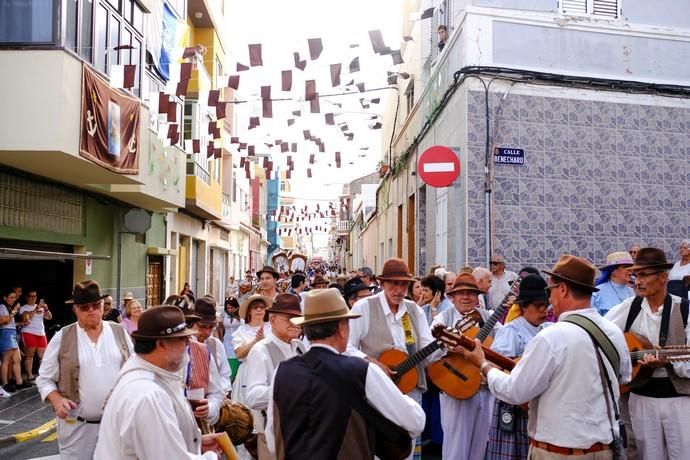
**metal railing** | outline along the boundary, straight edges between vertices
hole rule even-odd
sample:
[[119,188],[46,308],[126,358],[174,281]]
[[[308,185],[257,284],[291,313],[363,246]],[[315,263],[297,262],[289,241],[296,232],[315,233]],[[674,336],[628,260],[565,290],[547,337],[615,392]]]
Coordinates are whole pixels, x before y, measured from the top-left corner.
[[192,159],[188,159],[187,162],[186,175],[193,175],[197,177],[201,180],[208,185],[210,185],[211,179],[209,172],[201,165]]

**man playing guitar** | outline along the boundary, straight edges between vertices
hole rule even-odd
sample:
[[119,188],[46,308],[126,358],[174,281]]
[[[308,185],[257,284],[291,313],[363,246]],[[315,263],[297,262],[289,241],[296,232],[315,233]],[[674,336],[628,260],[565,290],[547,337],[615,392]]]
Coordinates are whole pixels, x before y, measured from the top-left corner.
[[[641,362],[643,366],[654,368],[652,377],[644,386],[633,388],[629,400],[629,414],[636,447],[641,459],[690,459],[690,437],[686,436],[690,421],[690,364],[686,362],[669,363],[664,359],[647,354]],[[654,346],[687,345],[690,341],[690,328],[687,324],[688,310],[687,303],[683,306],[679,297],[667,293],[668,270],[674,265],[667,262],[664,251],[657,248],[641,248],[631,269],[635,276],[635,289],[639,296],[630,298],[615,306],[607,313],[606,318],[615,323],[624,333],[629,331],[645,338]],[[633,433],[628,433],[629,439]]]
[[[392,348],[404,351],[410,355],[434,342],[428,323],[422,310],[415,303],[404,298],[410,285],[414,280],[405,262],[398,258],[392,258],[385,261],[381,275],[377,277],[383,290],[377,294],[358,301],[352,306],[352,313],[362,315],[350,321],[350,332],[347,353],[351,356],[359,356],[379,365],[387,374],[391,375],[392,369],[376,360],[382,353]],[[422,370],[418,374],[417,388],[407,394],[419,404],[423,393],[426,389],[426,381]]]
[[[454,459],[480,460],[484,457],[489,431],[493,398],[483,384],[481,389],[473,396],[465,400],[456,399],[444,393],[440,393],[441,415],[441,422],[444,434],[444,440],[442,450],[443,458]],[[467,273],[461,273],[456,277],[452,287],[447,293],[453,301],[454,308],[446,310],[435,318],[432,327],[439,324],[452,327],[466,316],[474,312],[479,303],[478,295],[484,293],[479,288],[474,277]],[[477,309],[483,320],[487,320],[491,314],[490,310],[482,309]],[[495,324],[494,330],[502,326]],[[449,350],[449,352],[456,352],[459,350]]]

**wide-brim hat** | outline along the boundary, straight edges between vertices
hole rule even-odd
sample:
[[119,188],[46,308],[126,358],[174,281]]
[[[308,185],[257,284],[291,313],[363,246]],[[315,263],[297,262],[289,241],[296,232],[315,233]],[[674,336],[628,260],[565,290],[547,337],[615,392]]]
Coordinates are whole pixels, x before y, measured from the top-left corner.
[[270,273],[274,278],[279,279],[280,275],[273,266],[264,266],[261,270],[256,272],[257,279],[259,277],[264,273]]
[[359,278],[356,277],[347,281],[344,288],[344,295],[346,299],[356,293],[363,290],[368,290],[371,292],[376,286],[368,286]]
[[451,295],[456,292],[465,291],[476,292],[474,293],[480,294],[485,293],[478,285],[476,280],[472,274],[466,273],[460,273],[454,280],[452,288],[445,293]]
[[612,253],[607,256],[606,263],[598,268],[602,271],[612,267],[623,266],[627,265],[631,267],[634,263],[632,256],[626,251],[621,251]]
[[302,311],[300,305],[301,298],[297,295],[290,293],[283,293],[277,295],[274,299],[272,304],[267,309],[268,314],[283,314],[291,316],[302,316]]
[[293,324],[302,326],[314,324],[317,324],[345,319],[352,319],[360,317],[360,314],[352,313],[345,302],[340,292],[334,288],[320,289],[305,293],[304,298],[304,315],[289,319]]
[[570,254],[563,254],[550,271],[542,270],[542,272],[575,285],[593,292],[600,291],[594,285],[596,269],[591,263],[584,259]]
[[100,290],[100,286],[98,282],[94,280],[85,280],[79,282],[74,286],[72,299],[65,301],[66,304],[75,304],[75,305],[92,303],[105,298],[109,294],[102,294]]
[[633,264],[630,268],[632,270],[636,270],[644,268],[656,268],[664,270],[670,269],[675,265],[672,263],[668,263],[665,252],[662,249],[650,247],[646,247],[639,250]]
[[134,298],[133,293],[131,292],[126,292],[122,300],[133,300]]
[[383,267],[381,275],[376,276],[379,281],[406,281],[411,282],[415,281],[414,277],[409,271],[409,269],[405,261],[399,258],[390,258],[385,261]]
[[206,324],[214,324],[218,322],[216,308],[216,303],[214,298],[208,295],[206,295],[199,298],[195,301],[194,308],[194,316],[199,317],[198,322]]
[[138,330],[130,334],[134,340],[165,339],[190,336],[197,333],[193,330],[188,328],[185,320],[185,316],[179,307],[168,305],[162,305],[154,308],[150,308],[143,312],[138,321]]
[[537,301],[542,301],[549,302],[549,298],[545,291],[547,284],[545,280],[538,274],[529,274],[521,279],[519,287],[519,292],[515,302],[518,303],[520,302],[529,303]]
[[258,294],[253,294],[246,299],[240,306],[239,313],[240,318],[244,319],[247,313],[250,304],[256,300],[262,300],[265,304],[267,309],[272,306],[273,300],[271,297]]

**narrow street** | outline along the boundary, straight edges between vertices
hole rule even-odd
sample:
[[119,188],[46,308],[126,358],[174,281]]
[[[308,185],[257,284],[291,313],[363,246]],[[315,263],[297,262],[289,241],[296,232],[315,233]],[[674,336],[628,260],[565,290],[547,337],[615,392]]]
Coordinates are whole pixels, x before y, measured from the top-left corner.
[[7,445],[3,442],[10,436],[24,433],[42,426],[55,419],[51,406],[43,404],[35,387],[15,392],[11,398],[0,398],[0,458],[18,460],[41,459],[58,454],[58,448],[54,429],[43,435],[23,442]]

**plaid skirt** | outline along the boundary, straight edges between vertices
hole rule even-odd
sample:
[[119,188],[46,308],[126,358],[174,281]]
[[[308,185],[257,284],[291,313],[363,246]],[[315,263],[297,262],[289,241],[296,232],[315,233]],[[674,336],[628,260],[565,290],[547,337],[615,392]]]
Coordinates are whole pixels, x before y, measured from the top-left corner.
[[[529,439],[527,429],[528,413],[519,407],[510,405],[497,399],[496,398],[489,436],[489,440],[485,458],[488,460],[499,460],[518,459],[523,460],[527,458],[529,447]],[[513,412],[513,420],[512,431],[506,431],[500,427],[500,418],[504,408],[512,408]]]

